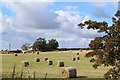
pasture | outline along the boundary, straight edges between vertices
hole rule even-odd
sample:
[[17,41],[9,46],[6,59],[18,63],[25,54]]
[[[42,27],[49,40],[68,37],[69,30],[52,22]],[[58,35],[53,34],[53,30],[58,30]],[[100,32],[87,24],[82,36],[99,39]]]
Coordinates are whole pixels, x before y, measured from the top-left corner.
[[[27,67],[24,67],[23,70],[24,77],[27,78],[27,74],[29,70],[29,72],[30,76],[33,77],[34,70],[35,72],[35,77],[38,78],[45,78],[46,75],[46,78],[62,78],[61,74],[61,70],[62,71],[64,67],[74,67],[77,69],[77,77],[79,78],[73,78],[76,80],[76,79],[81,80],[103,80],[103,74],[109,69],[102,66],[97,69],[93,69],[92,67],[92,63],[89,62],[90,59],[84,57],[86,52],[88,51],[83,50],[82,52],[78,51],[71,51],[73,52],[67,51],[60,51],[44,52],[40,52],[40,54],[33,53],[29,53],[23,54],[24,53],[19,53],[18,56],[16,56],[13,54],[0,54],[2,57],[2,76],[6,78],[10,78],[11,76],[14,64],[16,65],[15,72],[16,72],[16,76],[19,76],[21,72],[22,67],[21,66],[21,62],[26,60],[31,64]],[[48,59],[53,61],[53,65],[49,65],[44,61],[43,60],[44,57],[47,57]],[[63,67],[60,67],[56,66],[57,61],[61,61],[62,60],[64,62],[65,66]],[[72,57],[78,57],[79,55],[80,59],[81,60],[72,61]],[[35,62],[35,58],[38,57],[40,58],[40,62]],[[77,55],[77,53],[78,52],[81,54]],[[47,76],[46,74],[47,72]]]

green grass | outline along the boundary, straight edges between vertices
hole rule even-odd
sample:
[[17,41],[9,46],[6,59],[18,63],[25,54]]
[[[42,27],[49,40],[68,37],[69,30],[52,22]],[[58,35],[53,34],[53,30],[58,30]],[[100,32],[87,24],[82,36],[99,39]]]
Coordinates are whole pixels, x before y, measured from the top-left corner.
[[[15,57],[14,54],[1,54],[0,55],[2,55],[2,76],[5,77],[10,78],[11,76],[14,64],[16,64],[16,71],[17,75],[20,75],[22,67],[21,66],[21,61],[27,60],[28,62],[29,60],[30,66],[26,68],[23,68],[24,72],[24,77],[27,77],[27,73],[29,69],[30,73],[30,76],[33,77],[34,70],[35,72],[35,77],[38,78],[44,78],[46,73],[47,73],[47,78],[61,78],[61,72],[64,67],[60,67],[62,68],[56,66],[56,62],[60,60],[64,61],[65,65],[65,67],[72,66],[72,67],[76,67],[77,71],[77,75],[80,79],[81,80],[101,80],[102,77],[103,79],[103,74],[109,69],[104,67],[103,66],[98,69],[94,69],[93,70],[92,65],[89,61],[89,58],[84,58],[85,54],[83,54],[87,51],[84,51],[80,52],[80,55],[78,55],[75,53],[79,51],[71,51],[73,52],[65,51],[55,51],[51,52],[42,52],[39,54],[34,54],[30,53],[22,54],[23,53],[17,54],[19,55]],[[47,57],[51,60],[53,61],[53,65],[50,65],[50,66],[45,63],[45,61],[35,62],[34,59],[35,57],[39,57],[42,58]],[[74,57],[78,57],[76,56],[80,56],[80,60],[78,61],[72,61],[71,58]]]

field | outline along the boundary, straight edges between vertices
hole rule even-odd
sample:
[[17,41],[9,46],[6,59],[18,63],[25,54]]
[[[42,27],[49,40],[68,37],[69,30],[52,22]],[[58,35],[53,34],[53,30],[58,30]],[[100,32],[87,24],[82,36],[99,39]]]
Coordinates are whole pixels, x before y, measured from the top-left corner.
[[[82,52],[76,51],[71,51],[73,52],[67,51],[58,51],[46,52],[42,52],[39,54],[27,53],[25,54],[21,53],[17,55],[19,56],[14,56],[14,54],[1,54],[0,55],[2,55],[2,76],[8,78],[12,77],[11,76],[14,64],[16,65],[16,71],[15,71],[17,75],[15,76],[19,76],[21,72],[22,67],[21,66],[21,61],[25,60],[29,61],[30,65],[29,67],[25,68],[23,68],[24,76],[25,77],[27,78],[26,72],[27,74],[29,70],[29,72],[31,77],[33,76],[34,70],[35,72],[35,77],[38,78],[45,78],[45,74],[47,78],[62,78],[61,76],[61,72],[64,67],[60,67],[56,66],[56,62],[60,60],[64,61],[65,65],[65,67],[70,67],[68,66],[75,67],[77,70],[77,77],[79,77],[75,79],[82,80],[103,80],[103,74],[109,69],[104,67],[103,66],[98,68],[99,69],[93,69],[92,67],[92,63],[89,62],[90,59],[84,57],[86,52],[88,52],[83,50]],[[34,59],[35,58],[37,57],[40,57],[41,59],[45,57],[47,57],[51,60],[53,61],[53,65],[49,65],[44,61],[43,60],[39,62],[35,62]],[[79,56],[80,58],[80,60],[72,61],[72,57],[76,57]],[[75,54],[78,52],[81,54],[79,55]],[[46,74],[47,72],[47,76]]]

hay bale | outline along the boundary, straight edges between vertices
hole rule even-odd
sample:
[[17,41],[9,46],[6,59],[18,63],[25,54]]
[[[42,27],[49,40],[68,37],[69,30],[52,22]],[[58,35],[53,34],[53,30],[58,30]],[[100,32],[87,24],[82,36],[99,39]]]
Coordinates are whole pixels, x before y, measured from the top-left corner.
[[80,57],[77,57],[77,60],[80,60]]
[[52,65],[53,63],[53,61],[52,60],[48,60],[46,61],[48,65]]
[[24,51],[23,50],[23,54],[26,54],[28,52]]
[[22,61],[22,66],[24,67],[28,67],[29,66],[29,62],[27,61]]
[[35,62],[40,62],[40,58],[35,58]]
[[16,54],[15,52],[15,56],[18,56],[17,52]]
[[36,54],[39,54],[39,51],[37,51]]
[[44,60],[45,61],[47,61],[49,59],[45,57]]
[[72,57],[72,61],[75,61],[77,59],[74,57]]
[[72,51],[73,50],[70,50],[70,54]]
[[76,54],[79,55],[79,53]]
[[57,66],[60,67],[64,67],[64,62],[62,61],[57,61]]
[[33,54],[36,52],[32,51]]
[[62,72],[61,74],[63,78],[76,78],[77,77],[77,73],[76,68],[72,67],[66,67]]

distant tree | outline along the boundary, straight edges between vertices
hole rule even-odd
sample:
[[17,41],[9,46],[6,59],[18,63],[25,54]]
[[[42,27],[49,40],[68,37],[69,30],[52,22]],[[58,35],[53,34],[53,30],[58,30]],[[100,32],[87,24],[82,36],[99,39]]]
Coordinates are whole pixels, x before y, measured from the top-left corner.
[[48,49],[52,50],[56,50],[59,46],[59,44],[56,39],[50,39],[52,40],[48,40],[48,44],[46,45],[48,45]]
[[106,67],[110,66],[113,68],[109,69],[109,71],[108,72],[104,74],[105,79],[111,80],[109,79],[112,78],[115,80],[116,80],[120,79],[120,20],[119,15],[120,17],[120,11],[118,11],[115,16],[117,16],[112,18],[113,24],[110,26],[108,26],[107,22],[103,21],[104,22],[90,21],[92,20],[86,21],[83,23],[78,24],[79,27],[80,25],[80,28],[85,28],[83,27],[87,25],[87,28],[90,29],[98,30],[99,33],[104,32],[105,34],[105,35],[101,37],[96,37],[93,41],[92,39],[89,45],[92,50],[92,51],[87,53],[86,56],[87,57],[91,57],[91,58],[90,62],[94,63],[93,66],[96,70],[99,66],[104,65]]
[[32,46],[32,49],[35,51],[46,51],[47,46],[45,38],[41,38],[41,37],[37,39]]
[[21,48],[23,50],[28,50],[30,48],[30,44],[28,43],[26,43],[22,45]]

